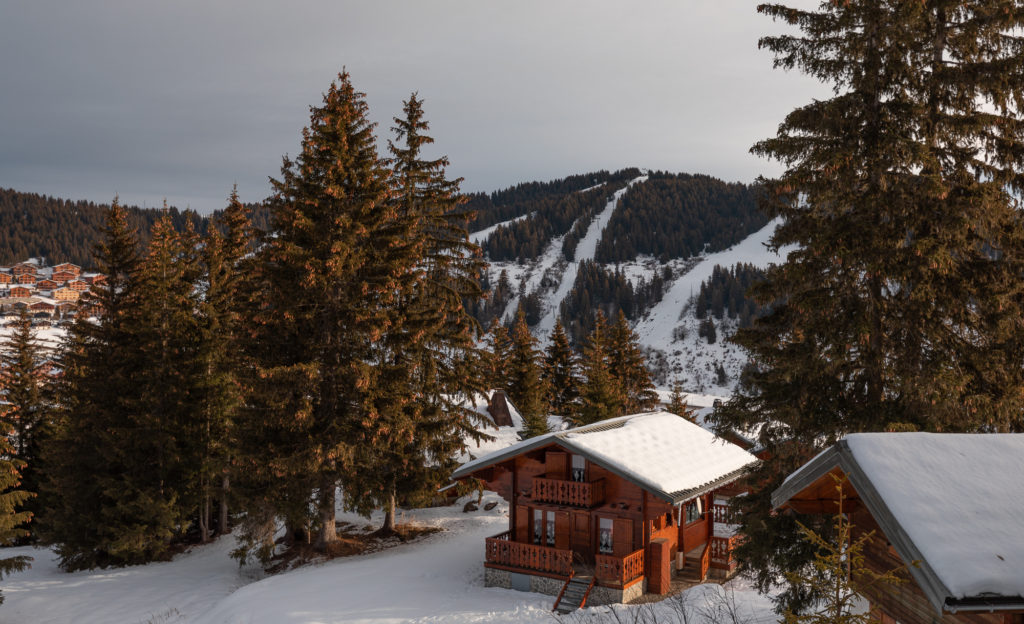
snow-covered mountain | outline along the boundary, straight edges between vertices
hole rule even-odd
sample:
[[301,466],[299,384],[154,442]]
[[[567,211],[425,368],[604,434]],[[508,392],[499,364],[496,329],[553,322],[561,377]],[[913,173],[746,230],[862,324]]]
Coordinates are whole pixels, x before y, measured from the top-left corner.
[[[678,379],[687,391],[726,396],[732,392],[747,358],[740,348],[724,339],[736,331],[738,320],[727,317],[715,321],[717,338],[713,344],[699,334],[700,321],[696,316],[694,303],[702,282],[709,279],[715,266],[730,267],[738,263],[745,263],[761,268],[780,261],[780,256],[768,250],[767,244],[778,223],[774,220],[728,249],[684,258],[660,259],[649,255],[639,256],[634,261],[602,264],[606,269],[621,271],[630,281],[651,280],[656,276],[670,275],[661,300],[632,323],[642,345],[648,353],[649,361],[659,386],[666,387]],[[505,305],[500,317],[505,322],[511,322],[525,293],[539,294],[541,312],[539,322],[530,328],[544,341],[553,328],[561,306],[574,286],[581,263],[595,260],[598,244],[616,210],[621,209],[622,198],[629,189],[648,180],[648,172],[644,172],[615,193],[600,212],[593,218],[576,248],[574,260],[568,261],[562,251],[565,235],[552,238],[540,256],[534,260],[491,262],[488,271],[489,282],[494,285],[503,271],[515,292]],[[509,225],[530,216],[524,215],[470,234],[473,241],[481,244],[502,225]],[[719,369],[724,371],[724,384]]]

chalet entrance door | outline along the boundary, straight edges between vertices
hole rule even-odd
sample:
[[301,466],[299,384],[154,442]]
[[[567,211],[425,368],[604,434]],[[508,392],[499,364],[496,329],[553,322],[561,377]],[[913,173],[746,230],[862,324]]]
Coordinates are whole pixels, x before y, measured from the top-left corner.
[[586,512],[577,511],[572,513],[571,521],[572,525],[571,536],[571,549],[581,557],[586,564],[594,564],[594,556],[591,535],[591,521],[590,514]]

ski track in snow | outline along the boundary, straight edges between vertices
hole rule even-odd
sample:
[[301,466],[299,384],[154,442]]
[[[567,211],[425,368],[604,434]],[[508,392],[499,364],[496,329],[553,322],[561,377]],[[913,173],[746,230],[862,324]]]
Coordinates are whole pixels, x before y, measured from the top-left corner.
[[562,276],[558,287],[554,294],[545,298],[545,307],[549,308],[537,327],[537,333],[541,336],[547,336],[553,330],[561,302],[568,296],[575,282],[577,276],[579,263],[585,260],[593,260],[596,252],[596,247],[607,224],[610,220],[620,199],[632,185],[645,181],[648,176],[644,175],[630,181],[626,187],[615,192],[612,198],[601,212],[594,219],[588,228],[586,235],[580,240],[575,251],[575,261],[569,262]]
[[509,220],[495,224],[487,228],[469,234],[469,240],[473,243],[479,245],[484,241],[495,231],[502,226],[507,226],[519,221],[527,218],[533,214],[532,212]]

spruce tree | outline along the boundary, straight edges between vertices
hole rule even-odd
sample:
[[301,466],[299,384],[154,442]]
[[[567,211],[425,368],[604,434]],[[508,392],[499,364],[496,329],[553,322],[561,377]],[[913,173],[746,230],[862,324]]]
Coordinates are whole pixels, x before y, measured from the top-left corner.
[[537,346],[538,342],[530,331],[525,319],[525,311],[520,307],[517,313],[516,322],[512,330],[510,359],[508,363],[508,396],[523,417],[525,427],[523,437],[534,437],[548,432],[546,393],[546,385],[541,375],[541,354]]
[[205,287],[199,307],[200,329],[199,359],[202,372],[200,387],[201,423],[198,433],[201,441],[198,490],[200,498],[198,516],[201,542],[209,541],[214,525],[213,510],[214,500],[219,501],[219,513],[215,524],[219,534],[227,533],[230,487],[230,465],[234,421],[243,401],[239,371],[245,362],[241,355],[244,336],[242,320],[247,303],[245,279],[247,272],[242,263],[252,246],[253,236],[247,208],[239,201],[237,187],[232,189],[226,209],[214,218],[202,248],[203,279]]
[[[136,339],[140,262],[136,232],[130,227],[127,212],[115,199],[107,215],[102,240],[96,251],[97,269],[108,277],[106,282],[95,286],[82,304],[97,308],[99,318],[78,317],[70,328],[62,352],[63,374],[56,385],[55,434],[43,452],[45,471],[44,493],[47,505],[40,519],[40,532],[45,541],[53,543],[62,568],[74,570],[142,562],[164,554],[170,530],[142,544],[127,543],[119,529],[126,518],[119,506],[123,493],[125,472],[137,467],[125,463],[122,452],[130,451],[128,431],[133,428],[128,419],[138,413],[136,371],[139,361]],[[153,509],[146,503],[145,513]]]
[[491,324],[487,333],[487,346],[485,351],[484,362],[486,369],[487,383],[491,389],[502,389],[508,392],[509,388],[509,366],[512,344],[507,328],[496,319]]
[[585,343],[581,360],[581,374],[582,380],[579,405],[573,418],[576,425],[584,425],[623,415],[623,397],[617,380],[613,374],[607,341],[608,328],[604,315],[599,311],[595,317],[595,326]]
[[695,423],[695,410],[689,407],[682,389],[682,384],[677,378],[673,383],[671,390],[670,400],[667,407],[668,411]]
[[[28,310],[23,309],[0,355],[4,380],[3,397],[7,404],[6,419],[10,422],[12,429],[13,458],[23,462],[20,472],[22,489],[34,493],[40,492],[39,481],[41,448],[45,445],[47,436],[51,433],[49,380],[40,370],[40,355]],[[39,507],[38,498],[32,497],[19,510],[31,511],[33,518],[38,515]],[[29,530],[34,532],[34,524],[29,524]]]
[[575,355],[571,347],[560,318],[556,317],[556,323],[551,335],[549,344],[545,354],[543,369],[543,378],[548,388],[550,408],[554,413],[564,416],[570,416],[575,409],[579,394],[579,381],[576,369],[576,360]]
[[357,434],[357,467],[343,478],[346,506],[367,513],[376,506],[386,510],[381,534],[395,533],[396,503],[424,501],[446,482],[466,437],[479,439],[480,415],[464,406],[464,399],[486,389],[476,341],[481,329],[465,305],[480,298],[481,251],[468,240],[458,181],[446,179],[447,158],[424,160],[423,147],[433,142],[419,97],[414,94],[404,104],[404,117],[393,119],[395,140],[389,141],[390,163],[393,172],[392,213],[383,238],[372,243],[390,250],[384,260],[395,279],[395,298],[386,306],[389,320],[376,354],[377,387],[369,397]]
[[360,422],[378,384],[374,347],[391,322],[387,308],[402,290],[386,259],[400,232],[387,230],[396,206],[390,200],[390,175],[377,153],[374,132],[364,95],[356,91],[347,72],[343,72],[324,95],[321,107],[311,107],[310,125],[304,129],[300,153],[294,160],[284,157],[280,179],[272,179],[273,194],[267,201],[272,217],[271,230],[264,240],[252,276],[258,280],[260,307],[253,313],[249,355],[255,365],[247,385],[254,391],[242,412],[246,423],[240,426],[243,448],[236,464],[257,496],[248,497],[247,536],[254,547],[265,545],[265,510],[283,517],[294,532],[314,533],[317,548],[326,549],[335,541],[336,486],[353,467]]
[[[742,529],[748,539],[735,551],[742,567],[766,590],[782,572],[808,565],[813,551],[800,541],[795,518],[772,513],[769,495],[787,474],[847,432],[911,427],[936,431],[1019,431],[1024,393],[1021,345],[1022,232],[1019,201],[1024,186],[1020,156],[1024,131],[1018,103],[1024,100],[1024,42],[1019,35],[1024,6],[975,0],[886,3],[863,0],[839,3],[823,2],[813,11],[772,4],[759,6],[759,11],[801,31],[763,38],[759,44],[774,53],[776,67],[799,69],[833,87],[833,96],[798,108],[785,118],[776,136],[754,145],[753,153],[779,160],[787,169],[780,178],[764,181],[763,211],[783,221],[772,240],[774,250],[790,245],[794,250],[752,291],[760,304],[774,307],[735,337],[758,364],[750,385],[714,413],[713,419],[722,429],[757,430],[768,457],[750,477],[756,491],[742,501]],[[781,606],[796,610],[816,597],[795,586],[780,596]]]
[[622,411],[627,414],[636,413],[652,409],[657,405],[658,399],[644,355],[639,346],[638,338],[629,325],[625,315],[620,310],[615,326],[611,329],[608,346],[611,370],[619,386],[619,392],[622,397]]

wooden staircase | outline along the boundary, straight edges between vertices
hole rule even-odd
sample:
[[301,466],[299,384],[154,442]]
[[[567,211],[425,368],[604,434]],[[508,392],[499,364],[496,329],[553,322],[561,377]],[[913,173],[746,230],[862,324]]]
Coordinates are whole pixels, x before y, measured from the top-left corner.
[[706,546],[703,545],[686,553],[684,567],[678,572],[677,576],[680,580],[696,584],[703,583],[706,579],[706,571],[702,572],[702,558],[705,556]]
[[566,614],[576,610],[585,606],[589,594],[595,583],[595,577],[577,576],[573,576],[568,579],[562,589],[554,605],[553,610],[560,614]]

